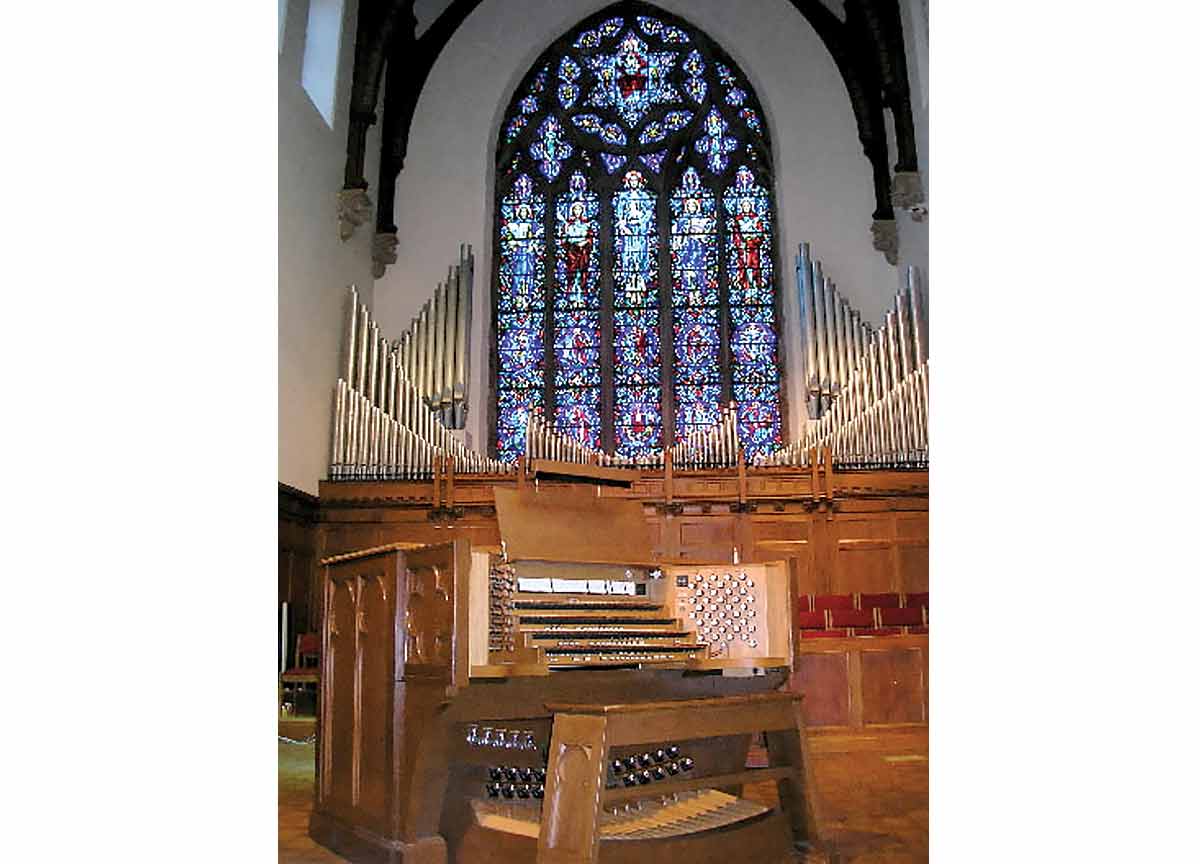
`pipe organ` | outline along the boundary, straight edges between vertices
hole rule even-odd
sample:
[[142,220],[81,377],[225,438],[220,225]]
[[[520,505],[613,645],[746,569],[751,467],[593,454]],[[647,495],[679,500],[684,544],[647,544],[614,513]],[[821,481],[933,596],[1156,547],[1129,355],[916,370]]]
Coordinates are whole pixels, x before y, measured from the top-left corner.
[[335,386],[330,480],[410,480],[430,478],[450,459],[457,473],[510,475],[517,469],[469,448],[454,436],[451,424],[465,421],[468,360],[465,348],[469,341],[470,292],[473,257],[468,247],[462,248],[461,258],[435,296],[434,326],[429,324],[429,308],[423,309],[412,330],[396,342],[387,342],[355,288],[351,286],[344,338],[344,364]]
[[526,426],[526,460],[542,459],[572,463],[624,468],[663,468],[668,458],[676,468],[708,468],[736,466],[740,447],[738,439],[736,405],[732,402],[728,407],[720,406],[718,423],[703,429],[693,430],[680,442],[667,449],[634,457],[611,454],[583,444],[569,434],[562,433],[546,421],[541,407],[531,411]]
[[[494,489],[503,550],[477,547],[464,539],[423,547],[396,543],[323,560],[323,643],[316,802],[309,826],[312,837],[352,860],[460,864],[500,861],[534,864],[633,864],[681,854],[697,864],[719,864],[734,856],[757,862],[782,862],[818,840],[809,760],[795,694],[780,691],[793,658],[788,570],[784,562],[659,564],[653,561],[641,504],[577,493]],[[744,784],[776,783],[780,804],[773,808],[742,796]],[[768,766],[746,768],[751,737],[765,735]]]
[[473,300],[474,256],[470,246],[460,245],[459,261],[448,269],[446,281],[438,284],[433,296],[424,305],[394,348],[394,361],[416,388],[419,398],[436,414],[443,425],[452,429],[464,429],[468,397],[470,334]]

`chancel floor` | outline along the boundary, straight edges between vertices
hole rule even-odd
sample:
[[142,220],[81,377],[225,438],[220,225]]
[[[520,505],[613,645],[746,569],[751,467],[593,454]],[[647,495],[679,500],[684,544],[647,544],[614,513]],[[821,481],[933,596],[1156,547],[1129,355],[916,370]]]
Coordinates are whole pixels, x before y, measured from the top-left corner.
[[[862,734],[811,732],[810,743],[820,803],[820,827],[830,853],[830,864],[913,864],[928,861],[928,734],[925,728],[877,730]],[[346,860],[312,841],[306,833],[313,800],[315,746],[309,744],[290,743],[279,740],[279,851],[281,864],[346,864]],[[280,735],[300,741],[313,733],[313,723],[300,718],[280,724]],[[746,788],[746,797],[774,805],[776,791],[771,783]]]

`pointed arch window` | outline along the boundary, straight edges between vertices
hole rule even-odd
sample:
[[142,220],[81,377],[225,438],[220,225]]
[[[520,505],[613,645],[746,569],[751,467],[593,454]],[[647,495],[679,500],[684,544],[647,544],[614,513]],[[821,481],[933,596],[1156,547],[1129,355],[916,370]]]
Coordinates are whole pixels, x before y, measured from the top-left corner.
[[645,456],[717,421],[719,405],[737,401],[740,439],[750,456],[781,443],[783,431],[779,298],[775,283],[776,236],[770,144],[761,109],[748,80],[716,44],[682,20],[642,3],[622,3],[585,20],[544,52],[518,86],[501,125],[497,149],[491,420],[494,453],[509,460],[524,452],[524,430],[529,411],[542,410],[558,429],[592,446],[629,456]]

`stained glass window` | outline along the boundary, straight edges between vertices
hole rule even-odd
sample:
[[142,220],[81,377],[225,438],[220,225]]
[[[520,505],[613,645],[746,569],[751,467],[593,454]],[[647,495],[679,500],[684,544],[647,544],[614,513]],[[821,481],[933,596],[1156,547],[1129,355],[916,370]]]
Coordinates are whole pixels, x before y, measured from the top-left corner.
[[772,255],[772,216],[767,192],[756,180],[750,168],[743,165],[737,169],[734,184],[723,194],[726,223],[726,259],[731,329],[732,383],[733,397],[738,405],[739,438],[748,452],[760,452],[782,443],[779,404],[780,379],[777,349],[777,331]]
[[720,406],[736,400],[742,442],[749,457],[782,439],[781,384],[777,338],[780,325],[775,287],[771,147],[761,105],[743,72],[706,36],[676,17],[642,3],[624,3],[588,18],[547,48],[515,91],[498,133],[494,287],[494,443],[497,456],[509,460],[524,452],[525,423],[531,409],[541,407],[558,430],[594,447],[630,456],[652,456],[674,440],[718,421]]
[[556,206],[556,262],[553,312],[555,372],[555,426],[588,446],[599,447],[601,426],[600,316],[601,308],[599,285],[599,196],[588,189],[588,180],[582,172],[575,172],[571,177],[568,191],[559,196]]
[[545,268],[544,229],[544,196],[534,190],[530,176],[522,174],[514,183],[511,192],[503,198],[500,207],[498,286],[496,320],[498,371],[497,451],[501,458],[512,459],[524,452],[525,427],[530,410],[543,404],[544,350],[544,292],[542,288]]

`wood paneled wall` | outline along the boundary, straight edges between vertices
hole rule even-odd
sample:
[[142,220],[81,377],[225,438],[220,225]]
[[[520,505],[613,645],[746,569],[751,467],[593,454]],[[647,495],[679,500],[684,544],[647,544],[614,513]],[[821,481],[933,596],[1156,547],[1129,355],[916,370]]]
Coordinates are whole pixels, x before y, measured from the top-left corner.
[[[788,563],[792,595],[929,591],[927,476],[913,473],[834,475],[830,494],[817,495],[827,481],[812,483],[802,475],[765,472],[751,473],[741,491],[737,477],[714,471],[712,476],[676,482],[672,494],[665,494],[663,479],[649,476],[629,490],[601,490],[601,494],[640,499],[656,556],[667,561],[732,561],[759,562],[783,560]],[[906,635],[892,637],[797,640],[793,685],[805,693],[804,710],[811,726],[859,727],[928,722],[928,635]],[[431,507],[435,494],[428,484],[322,484],[320,522],[316,537],[316,559],[394,542],[444,543],[462,536],[474,545],[499,546],[500,537],[489,487],[474,488],[469,477],[456,486],[456,508]],[[283,549],[281,516],[281,575]]]
[[287,602],[292,611],[291,618],[293,628],[301,628],[307,632],[315,632],[318,628],[320,611],[318,593],[319,502],[317,498],[285,484],[279,483],[278,547],[278,597],[280,603]]

